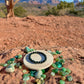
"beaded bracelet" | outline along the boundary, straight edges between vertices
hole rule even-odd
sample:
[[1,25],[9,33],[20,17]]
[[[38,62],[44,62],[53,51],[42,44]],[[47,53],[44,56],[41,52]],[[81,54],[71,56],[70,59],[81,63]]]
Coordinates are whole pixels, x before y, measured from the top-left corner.
[[[41,52],[36,51],[38,52],[33,52],[29,54],[29,60],[34,63],[37,64],[39,64],[40,62],[40,64],[46,61],[46,59],[47,59],[45,54]],[[36,61],[31,58],[31,55],[34,54],[36,54],[34,53],[41,54],[43,55],[45,59],[42,61]]]

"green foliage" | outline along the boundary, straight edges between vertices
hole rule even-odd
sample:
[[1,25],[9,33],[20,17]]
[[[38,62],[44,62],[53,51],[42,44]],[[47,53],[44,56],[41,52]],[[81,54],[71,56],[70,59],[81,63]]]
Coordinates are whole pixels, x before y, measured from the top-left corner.
[[84,17],[84,8],[80,10],[75,10],[75,9],[70,11],[70,14],[72,14],[76,16]]
[[15,7],[14,10],[14,14],[19,17],[23,17],[26,16],[26,11],[23,7],[19,6],[17,7]]
[[0,17],[6,17],[6,16],[3,11],[0,11]]
[[79,2],[76,6],[84,6],[84,0],[83,2]]
[[61,9],[70,8],[74,8],[74,3],[67,3],[65,0],[64,2],[62,1],[61,0],[60,4],[57,5],[57,9]]
[[[71,13],[76,14],[77,14],[77,11],[75,11],[75,8],[73,3],[68,3],[64,1],[65,2],[61,1],[60,4],[57,5],[57,7],[55,6],[51,8],[48,8],[48,11],[44,14],[48,16],[49,15],[60,15],[58,16],[63,15],[70,15]],[[82,12],[82,14],[83,14],[83,13]]]
[[52,7],[52,8],[48,10],[45,14],[48,16],[49,15],[58,15],[59,11],[56,7]]
[[6,6],[1,6],[0,9],[3,13],[3,16],[6,16],[7,12]]

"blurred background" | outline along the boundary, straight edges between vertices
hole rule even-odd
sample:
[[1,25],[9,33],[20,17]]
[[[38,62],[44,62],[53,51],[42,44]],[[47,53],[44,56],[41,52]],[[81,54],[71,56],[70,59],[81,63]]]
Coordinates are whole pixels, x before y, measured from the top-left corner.
[[[25,17],[29,15],[30,17],[30,15],[37,16],[44,16],[53,15],[58,16],[69,15],[73,16],[84,17],[84,0],[20,0],[15,6],[14,8],[14,12],[17,17]],[[0,0],[0,17],[6,17],[7,12],[4,1],[6,0]]]

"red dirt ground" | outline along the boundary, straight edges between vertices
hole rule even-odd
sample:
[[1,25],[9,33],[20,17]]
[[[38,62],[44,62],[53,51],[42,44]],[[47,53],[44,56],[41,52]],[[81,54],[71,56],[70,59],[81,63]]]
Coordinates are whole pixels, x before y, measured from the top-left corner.
[[[56,50],[61,50],[63,51],[62,54],[66,60],[65,68],[69,68],[73,71],[72,72],[71,76],[72,75],[74,79],[72,82],[66,82],[66,84],[84,84],[84,18],[68,16],[56,16],[58,17],[52,16],[47,16],[49,17],[41,16],[30,16],[23,18],[19,18],[15,17],[15,18],[6,19],[0,18],[0,63],[4,63],[9,59],[13,57],[18,54],[22,54],[23,56],[25,55],[21,49],[24,49],[25,46],[28,46],[35,49],[42,49],[55,51]],[[22,70],[18,69],[16,69],[14,73],[10,73],[10,74],[5,73],[3,68],[1,66],[0,68],[0,84],[21,84],[23,83],[22,78]],[[58,84],[58,76],[52,77],[48,74],[50,74],[50,71],[46,73],[48,77],[45,81],[45,84]],[[71,61],[70,58],[74,58],[74,61]],[[32,83],[28,81],[28,84],[32,84]],[[54,56],[55,58],[57,57],[55,56]],[[78,81],[79,83],[76,82]]]

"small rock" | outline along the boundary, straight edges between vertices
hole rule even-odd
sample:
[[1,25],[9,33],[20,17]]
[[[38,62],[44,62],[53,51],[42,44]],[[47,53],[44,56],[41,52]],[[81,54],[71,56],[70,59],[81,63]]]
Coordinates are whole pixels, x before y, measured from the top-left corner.
[[7,67],[6,67],[5,71],[11,73],[9,72],[14,72],[15,70],[14,66],[15,65],[11,64]]

